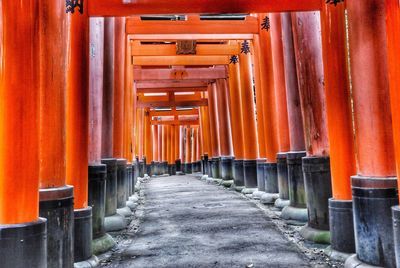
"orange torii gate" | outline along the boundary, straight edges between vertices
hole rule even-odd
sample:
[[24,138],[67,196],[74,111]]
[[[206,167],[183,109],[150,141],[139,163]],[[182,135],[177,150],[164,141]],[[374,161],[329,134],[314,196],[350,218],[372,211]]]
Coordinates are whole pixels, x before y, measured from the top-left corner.
[[[37,204],[37,196],[30,195],[28,189],[20,190],[28,186],[36,193],[38,181],[32,174],[38,174],[39,159],[35,153],[39,146],[32,141],[38,140],[35,131],[31,131],[21,140],[17,140],[15,133],[20,118],[38,119],[37,93],[34,86],[39,79],[34,68],[36,60],[35,49],[37,41],[33,34],[38,30],[34,26],[39,17],[38,4],[23,0],[4,2],[2,6],[3,22],[2,26],[5,38],[1,40],[5,55],[2,59],[4,73],[12,75],[2,75],[1,82],[4,86],[1,94],[10,98],[2,97],[0,105],[1,123],[4,127],[0,129],[1,142],[5,146],[0,146],[1,166],[7,176],[1,177],[0,206],[0,224],[12,224],[4,230],[27,229],[22,223],[33,222],[34,226],[43,223],[34,221],[39,219],[37,209],[27,210],[26,204]],[[148,1],[144,0],[130,1],[114,0],[102,1],[88,0],[88,12],[82,16],[86,19],[90,16],[114,16],[129,15],[140,13],[144,14],[206,13],[270,12],[320,10],[324,7],[322,0],[296,1],[290,0],[268,0],[264,1],[252,0],[208,0],[198,1],[198,3],[169,0],[167,6],[163,0]],[[366,22],[367,27],[355,27],[354,31],[359,31],[364,36],[371,36],[366,41],[376,40],[374,33],[379,32],[376,50],[386,47],[386,42],[382,42],[386,37],[383,28],[385,15],[383,1],[370,0],[357,3],[348,1],[350,34],[353,30],[351,22],[356,23],[352,16],[367,18],[374,17],[379,24],[379,31]],[[398,42],[395,33],[398,28],[398,3],[393,0],[387,0],[389,33],[389,56],[392,94],[391,98],[396,99],[395,90],[398,80],[394,78],[397,70],[395,63]],[[21,246],[19,238],[14,241],[7,241],[7,245],[0,255],[4,265],[11,267],[16,265],[27,266],[26,252],[32,248],[26,243]],[[350,182],[346,174],[335,178],[334,197],[349,199]],[[370,148],[360,147],[360,174],[377,175],[364,167],[370,155],[366,151]],[[344,119],[348,120],[346,115],[330,112],[336,110],[328,108],[335,103],[328,101],[327,105],[328,115],[328,125]],[[383,84],[382,73],[375,74],[369,69],[351,67],[368,78]],[[365,135],[358,133],[357,138],[362,141],[374,135],[378,136],[391,131],[379,125],[374,131]],[[339,153],[335,156],[331,154],[331,161],[346,170],[345,174],[354,170],[343,162],[349,158],[341,159]],[[325,64],[325,76],[338,80],[345,79],[337,76],[335,69],[339,65]],[[380,140],[377,149],[378,153],[372,155],[371,159],[377,159],[376,163],[391,157],[381,157],[386,137],[384,141]],[[35,255],[31,254],[34,263],[43,263],[46,255],[42,250]],[[366,55],[372,55],[378,51],[360,51],[354,58],[364,60]],[[330,44],[327,35],[330,25],[322,29],[323,43]],[[13,201],[20,191],[24,201],[16,204]],[[356,39],[350,42],[350,49],[356,50],[359,46]],[[394,175],[392,166],[389,162],[390,172],[378,172],[378,175]],[[362,86],[355,89],[359,100],[368,98],[362,98]],[[363,112],[358,110],[356,121],[362,123]],[[366,5],[376,5],[383,8],[365,10]],[[335,89],[334,85],[326,83],[326,90],[331,91]],[[338,136],[340,131],[329,133],[330,139]],[[50,50],[44,56],[55,57],[55,53]],[[375,62],[387,57],[384,52]],[[387,107],[386,103],[380,106],[373,102],[371,106]],[[335,55],[333,51],[342,49],[333,46],[331,55]],[[124,148],[129,151],[129,142],[125,142]],[[24,171],[20,171],[21,162],[25,163]],[[23,111],[18,110],[21,104],[27,108]],[[24,20],[20,22],[21,14],[27,14]],[[21,211],[28,212],[25,217],[20,215]],[[323,9],[324,14],[330,14],[331,11]],[[25,95],[28,87],[32,95]],[[21,79],[20,73],[26,74],[25,79]],[[18,62],[29,62],[33,64],[18,64]],[[394,112],[398,108],[392,102]],[[27,33],[24,36],[17,34],[21,32]],[[9,144],[18,145],[11,149]],[[379,95],[373,89],[371,94]],[[181,36],[187,39],[191,38],[189,34],[185,37]],[[30,129],[35,130],[33,122]],[[371,49],[363,44],[362,48]],[[18,60],[23,54],[25,59]],[[30,154],[25,153],[28,147]],[[20,155],[25,156],[22,162]],[[179,59],[180,64],[186,62]],[[384,122],[392,121],[385,118]],[[390,183],[391,189],[396,188]],[[368,85],[368,79],[363,83]],[[209,35],[210,39],[217,38]],[[82,47],[89,47],[87,43]],[[132,123],[128,121],[126,127]],[[385,213],[386,218],[391,217]],[[384,73],[385,68],[380,68]],[[76,12],[75,16],[81,16]],[[354,212],[355,216],[360,215]],[[14,250],[18,247],[19,251]]]

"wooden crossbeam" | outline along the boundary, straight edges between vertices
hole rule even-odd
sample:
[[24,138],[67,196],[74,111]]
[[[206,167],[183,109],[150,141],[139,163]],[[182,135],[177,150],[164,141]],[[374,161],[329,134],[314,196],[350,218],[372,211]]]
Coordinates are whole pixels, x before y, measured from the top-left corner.
[[225,65],[229,64],[230,60],[230,56],[210,56],[198,55],[200,56],[194,55],[180,55],[178,56],[132,56],[132,65],[143,66],[183,66],[181,65],[188,66],[199,66],[203,65],[207,66],[214,65]]
[[183,21],[141,20],[140,17],[131,17],[126,20],[126,33],[135,35],[150,34],[259,34],[259,25],[257,17],[247,16],[245,20],[200,20],[200,16],[188,16],[187,20]]
[[134,34],[129,36],[130,40],[153,41],[167,41],[190,40],[198,40],[202,41],[202,40],[206,41],[206,40],[210,41],[215,40],[221,41],[222,40],[251,40],[254,38],[254,34]]
[[198,125],[200,124],[199,119],[194,119],[196,120],[178,120],[162,121],[152,120],[151,123],[153,125]]
[[[182,88],[185,90],[191,88],[207,88],[209,82],[205,81],[139,81],[135,83],[136,87],[138,90],[145,89],[166,89],[166,88],[179,90],[177,89]],[[189,91],[193,91],[195,90],[191,90]]]
[[[143,44],[139,41],[131,41],[131,56],[171,56],[176,55],[176,44],[159,44],[155,45],[151,44]],[[239,42],[228,44],[197,44],[196,51],[196,55],[206,55],[210,56],[217,55],[227,55],[225,56],[238,55],[240,52],[240,46]]]
[[211,80],[224,78],[228,77],[227,71],[225,67],[219,67],[217,68],[183,68],[161,69],[134,69],[134,76],[135,81],[139,81],[170,80],[198,80],[207,79]]
[[203,92],[207,91],[207,86],[202,86],[204,87],[193,88],[189,87],[177,88],[158,87],[160,88],[141,88],[137,89],[137,93],[159,93],[178,92]]
[[150,112],[150,116],[153,117],[158,117],[173,116],[192,115],[199,115],[199,111],[196,107],[196,109],[184,110],[179,110],[173,109],[169,111],[161,111],[151,110]]
[[199,0],[193,1],[171,0],[87,0],[88,12],[90,16],[128,16],[138,14],[206,14],[251,13],[285,12],[296,11],[307,11],[320,10],[323,1],[319,0]]
[[156,101],[148,102],[138,101],[136,105],[140,108],[144,108],[148,107],[153,108],[161,108],[182,107],[193,107],[208,106],[208,100],[204,98],[200,100],[179,101]]

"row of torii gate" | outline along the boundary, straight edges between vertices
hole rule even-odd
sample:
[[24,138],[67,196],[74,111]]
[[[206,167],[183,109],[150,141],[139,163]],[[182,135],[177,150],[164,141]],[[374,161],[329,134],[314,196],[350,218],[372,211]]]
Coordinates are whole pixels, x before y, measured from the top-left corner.
[[[106,232],[123,229],[137,202],[134,192],[139,175],[169,173],[182,169],[187,172],[201,170],[226,185],[230,185],[271,202],[279,195],[276,205],[283,207],[282,218],[308,223],[301,234],[314,242],[330,242],[333,251],[354,255],[347,259],[346,267],[368,265],[390,267],[400,266],[399,231],[399,218],[396,163],[400,163],[400,114],[400,68],[397,62],[400,46],[398,31],[400,23],[400,8],[397,0],[334,1],[306,0],[302,1],[212,0],[185,2],[175,0],[133,1],[111,0],[101,2],[92,0],[43,1],[23,0],[1,2],[0,136],[0,267],[72,267],[74,262],[87,267],[96,265],[94,254],[106,251],[116,243]],[[137,14],[204,14],[208,13],[247,13],[230,20],[217,20],[211,16],[181,15],[172,20],[152,20]]]

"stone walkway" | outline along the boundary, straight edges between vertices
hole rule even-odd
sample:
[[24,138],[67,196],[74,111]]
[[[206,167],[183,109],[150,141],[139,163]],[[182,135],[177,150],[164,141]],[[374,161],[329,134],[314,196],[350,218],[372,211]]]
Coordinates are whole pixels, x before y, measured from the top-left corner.
[[147,183],[142,184],[145,202],[139,230],[133,238],[132,243],[122,252],[118,261],[112,263],[110,267],[136,267],[141,268],[162,267],[181,268],[198,267],[287,267],[312,267],[307,259],[293,243],[288,241],[279,231],[271,220],[253,203],[232,192],[213,185],[206,184],[193,176],[154,177]]

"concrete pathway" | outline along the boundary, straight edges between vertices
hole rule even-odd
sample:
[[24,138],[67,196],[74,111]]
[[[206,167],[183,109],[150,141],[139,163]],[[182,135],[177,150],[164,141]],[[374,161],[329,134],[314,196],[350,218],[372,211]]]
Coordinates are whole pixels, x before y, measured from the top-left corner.
[[311,267],[307,259],[299,250],[296,245],[288,241],[277,229],[270,219],[254,204],[235,193],[201,181],[192,176],[174,176],[168,177],[153,178],[148,182],[143,184],[143,188],[145,200],[144,211],[139,230],[133,239],[133,243],[121,253],[118,263],[113,262],[112,267],[136,267],[140,268],[161,267],[181,268],[198,267],[297,267]]

